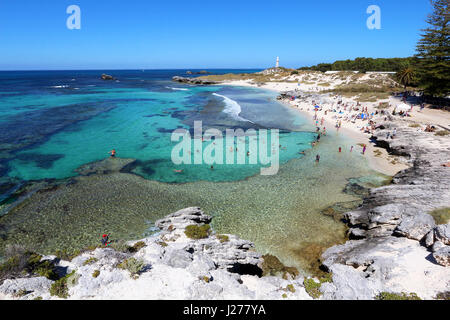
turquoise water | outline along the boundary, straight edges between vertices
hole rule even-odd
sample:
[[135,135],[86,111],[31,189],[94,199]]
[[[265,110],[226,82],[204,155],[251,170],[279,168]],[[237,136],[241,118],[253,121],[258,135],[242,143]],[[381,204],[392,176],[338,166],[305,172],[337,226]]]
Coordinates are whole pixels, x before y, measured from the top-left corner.
[[[311,132],[302,131],[303,120],[275,100],[276,93],[250,88],[211,86],[190,86],[173,83],[156,77],[148,79],[138,72],[125,77],[126,83],[122,84],[123,79],[118,82],[104,82],[99,84],[79,83],[76,78],[56,81],[44,86],[39,95],[34,88],[27,94],[18,94],[14,91],[3,95],[0,106],[0,111],[3,121],[17,122],[17,118],[23,115],[31,117],[37,131],[41,126],[52,127],[62,117],[67,123],[25,146],[9,151],[14,153],[12,159],[7,162],[7,177],[23,180],[37,180],[47,178],[64,178],[77,175],[76,169],[84,164],[106,158],[110,150],[115,149],[118,157],[138,159],[132,171],[148,179],[174,183],[203,180],[214,181],[227,181],[240,180],[258,173],[262,163],[249,164],[250,155],[246,160],[247,164],[214,164],[213,171],[210,164],[191,165],[187,164],[175,165],[171,160],[171,151],[177,143],[171,141],[172,131],[178,128],[192,130],[193,121],[202,121],[204,130],[216,128],[224,133],[227,128],[247,130],[251,128],[255,130],[277,128],[281,129],[279,145],[280,164],[285,163],[310,147],[315,135]],[[52,121],[47,120],[51,111],[60,116]],[[246,153],[249,149],[249,144],[251,137],[246,137]],[[192,157],[201,150],[192,147]],[[223,155],[230,152],[223,143]],[[203,151],[212,142],[203,142]],[[86,117],[76,119],[80,113],[87,113]]]

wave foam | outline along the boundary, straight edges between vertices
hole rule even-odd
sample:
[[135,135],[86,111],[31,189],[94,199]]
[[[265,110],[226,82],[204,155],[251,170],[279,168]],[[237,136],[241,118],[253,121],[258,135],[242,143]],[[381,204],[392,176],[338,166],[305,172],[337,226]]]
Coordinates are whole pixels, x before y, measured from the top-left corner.
[[166,88],[174,90],[187,91],[189,90],[185,88],[180,88],[170,87],[166,87]]
[[241,106],[235,101],[225,96],[217,94],[218,93],[213,93],[213,95],[223,98],[225,103],[225,108],[222,112],[229,114],[234,118],[237,120],[242,121],[249,122],[253,123],[253,122],[238,115],[241,113]]

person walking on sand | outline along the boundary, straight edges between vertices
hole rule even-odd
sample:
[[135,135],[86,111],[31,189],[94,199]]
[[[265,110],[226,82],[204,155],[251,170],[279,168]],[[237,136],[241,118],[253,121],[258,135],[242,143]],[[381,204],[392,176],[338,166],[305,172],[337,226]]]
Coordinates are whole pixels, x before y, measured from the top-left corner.
[[352,152],[353,148],[353,146],[351,146],[350,152]]

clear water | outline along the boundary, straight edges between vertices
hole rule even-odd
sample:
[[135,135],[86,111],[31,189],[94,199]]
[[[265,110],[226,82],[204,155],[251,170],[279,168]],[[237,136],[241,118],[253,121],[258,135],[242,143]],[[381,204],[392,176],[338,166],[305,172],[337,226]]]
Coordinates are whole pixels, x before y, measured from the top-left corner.
[[[71,183],[52,191],[34,194],[29,201],[0,218],[0,249],[9,243],[22,243],[48,253],[61,249],[80,248],[97,242],[98,235],[109,231],[116,238],[135,239],[148,234],[155,220],[184,207],[199,206],[214,217],[212,226],[220,233],[236,234],[255,243],[258,251],[277,255],[286,263],[307,270],[317,249],[342,241],[345,235],[345,226],[331,217],[321,214],[321,210],[338,202],[356,201],[357,197],[342,192],[349,179],[360,177],[378,184],[383,179],[370,169],[355,145],[354,152],[337,152],[338,146],[348,151],[355,142],[336,132],[331,132],[313,149],[310,144],[315,138],[312,121],[275,101],[276,93],[253,88],[218,86],[191,86],[170,82],[172,76],[185,74],[183,70],[152,71],[0,72],[0,192],[4,199],[23,181],[78,176],[76,169],[85,164],[108,158],[108,152],[115,147],[119,158],[107,161],[118,161],[122,158],[138,159],[128,170],[132,173],[121,172],[78,177]],[[170,156],[174,143],[170,140],[172,131],[179,127],[192,130],[193,122],[203,121],[203,128],[217,128],[222,131],[228,128],[257,129],[280,128],[280,171],[274,176],[259,176],[260,165],[214,165],[214,171],[207,165],[173,165]],[[103,81],[98,78],[102,72],[115,75],[120,81]],[[322,157],[318,165],[314,161],[317,153]],[[227,73],[231,70],[213,70],[217,73]]]

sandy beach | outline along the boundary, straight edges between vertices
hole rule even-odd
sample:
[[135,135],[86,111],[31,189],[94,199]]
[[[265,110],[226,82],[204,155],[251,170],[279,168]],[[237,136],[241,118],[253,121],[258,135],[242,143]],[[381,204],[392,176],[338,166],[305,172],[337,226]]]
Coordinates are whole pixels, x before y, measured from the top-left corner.
[[[377,147],[370,141],[371,133],[365,133],[364,129],[368,126],[368,121],[354,118],[363,108],[367,108],[367,114],[374,114],[371,119],[376,125],[384,121],[386,115],[380,114],[381,110],[387,111],[391,113],[396,106],[402,103],[400,98],[392,96],[388,99],[380,99],[374,102],[360,102],[359,111],[349,111],[350,107],[357,108],[358,101],[352,98],[341,97],[335,94],[319,94],[323,90],[335,87],[342,82],[322,78],[321,81],[330,81],[330,87],[326,88],[311,84],[306,84],[299,82],[302,78],[296,77],[288,80],[293,82],[271,82],[259,84],[246,80],[222,82],[222,85],[243,86],[255,87],[280,93],[288,91],[306,92],[319,95],[319,99],[284,99],[280,101],[298,111],[311,119],[312,124],[316,124],[313,116],[317,115],[318,124],[322,133],[325,126],[327,133],[331,130],[338,130],[355,141],[355,146],[353,152],[362,152],[362,143],[367,146],[365,154],[371,168],[381,173],[392,176],[410,166],[405,160],[400,157],[389,155],[385,149]],[[420,110],[419,106],[415,106],[410,114],[412,116],[401,120],[413,123],[417,123],[421,125],[417,130],[423,130],[429,124],[450,127],[450,114],[444,111],[429,109]],[[382,103],[386,103],[390,106],[385,109],[376,109]],[[321,108],[316,112],[314,106],[318,104]],[[340,123],[340,129],[336,128],[337,123]]]

